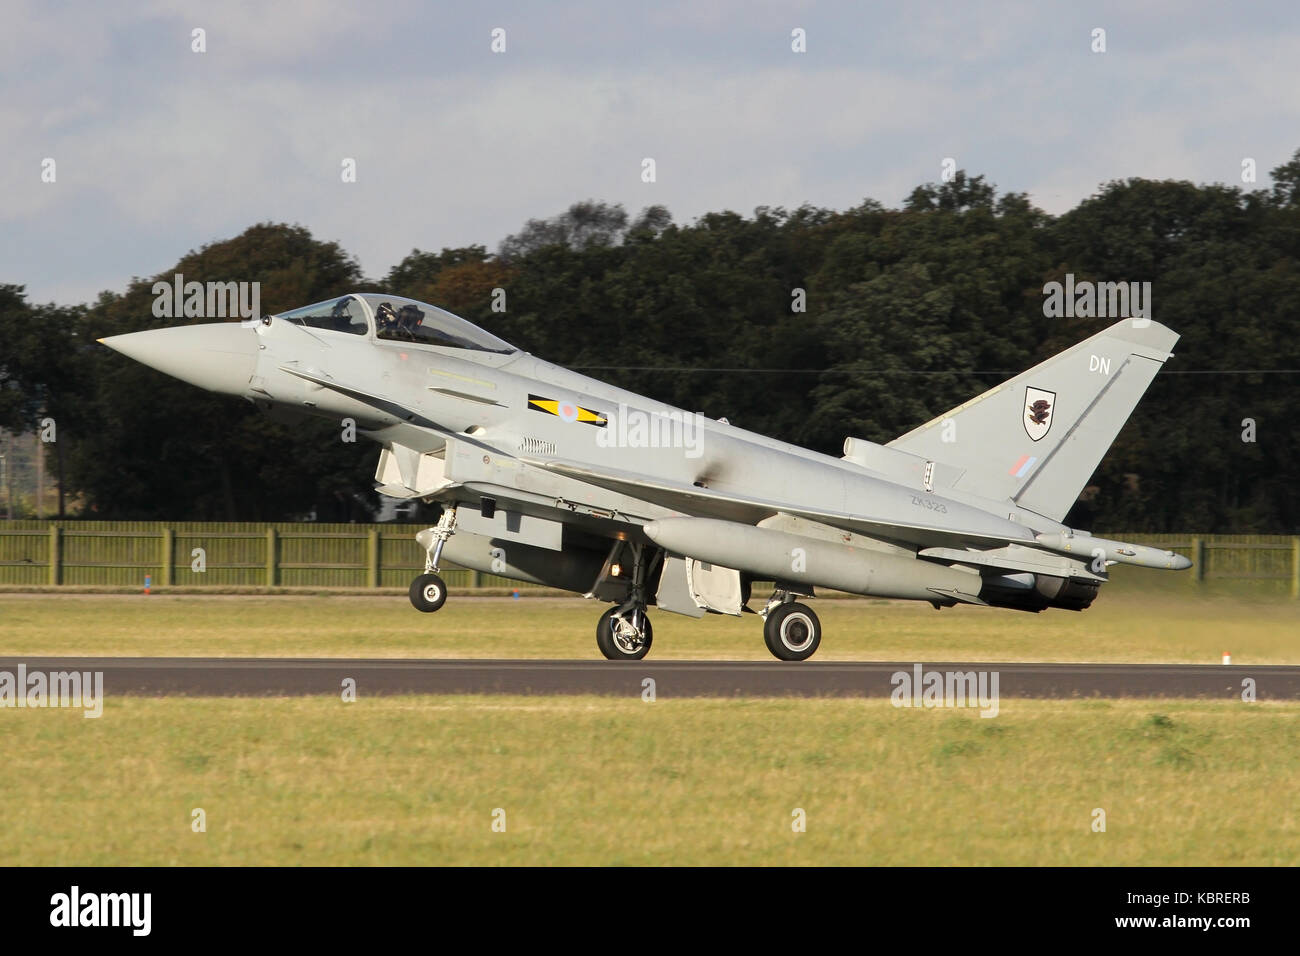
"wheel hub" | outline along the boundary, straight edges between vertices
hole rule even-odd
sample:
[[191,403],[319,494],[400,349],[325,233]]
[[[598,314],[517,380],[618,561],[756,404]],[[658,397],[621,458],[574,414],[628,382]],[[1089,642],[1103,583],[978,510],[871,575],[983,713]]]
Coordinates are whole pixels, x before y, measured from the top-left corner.
[[629,655],[637,652],[644,642],[644,633],[625,618],[615,616],[611,621],[613,642],[620,651]]
[[798,651],[806,647],[812,638],[813,630],[809,621],[801,615],[792,615],[782,623],[781,634],[782,641],[792,650]]

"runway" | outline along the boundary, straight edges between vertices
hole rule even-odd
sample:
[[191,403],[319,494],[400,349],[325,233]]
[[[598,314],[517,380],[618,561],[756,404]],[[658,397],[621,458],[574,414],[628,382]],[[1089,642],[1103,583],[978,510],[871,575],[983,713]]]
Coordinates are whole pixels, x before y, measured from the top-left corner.
[[984,675],[988,687],[996,674],[998,695],[1003,698],[1179,698],[1240,699],[1249,678],[1257,700],[1300,700],[1300,666],[950,662],[782,662],[511,660],[208,658],[0,657],[0,670],[16,674],[20,664],[28,671],[102,671],[104,695],[281,696],[338,695],[347,679],[354,680],[357,696],[403,694],[501,694],[642,696],[647,677],[654,681],[654,697],[890,697],[904,672],[914,684],[918,665],[924,681],[930,672]]

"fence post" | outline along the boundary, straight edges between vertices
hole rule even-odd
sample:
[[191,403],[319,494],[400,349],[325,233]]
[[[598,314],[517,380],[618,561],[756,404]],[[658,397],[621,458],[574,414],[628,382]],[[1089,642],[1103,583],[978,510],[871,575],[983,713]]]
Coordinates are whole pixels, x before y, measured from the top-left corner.
[[49,530],[49,585],[61,585],[61,528],[52,525]]
[[161,561],[159,581],[161,587],[170,587],[173,583],[174,543],[174,532],[172,528],[166,526],[161,533]]
[[1300,537],[1292,537],[1291,587],[1290,591],[1292,599],[1300,599]]
[[1201,584],[1205,579],[1205,549],[1203,540],[1199,537],[1195,537],[1191,539],[1191,546],[1193,566],[1193,571],[1192,580],[1194,584]]
[[368,533],[368,547],[367,586],[371,588],[378,588],[380,584],[380,550],[381,544],[379,530],[371,529]]
[[472,571],[472,587],[477,589],[483,586],[482,576],[483,577],[482,571],[477,570]]
[[275,587],[277,583],[278,555],[278,536],[275,528],[271,527],[266,530],[266,587]]

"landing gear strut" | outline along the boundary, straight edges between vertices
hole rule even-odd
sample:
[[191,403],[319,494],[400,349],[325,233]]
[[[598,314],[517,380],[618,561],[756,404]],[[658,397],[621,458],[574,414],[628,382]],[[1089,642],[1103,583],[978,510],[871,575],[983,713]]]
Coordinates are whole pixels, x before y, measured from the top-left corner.
[[[633,556],[630,593],[626,601],[604,612],[598,622],[596,632],[598,649],[607,660],[639,660],[645,657],[651,646],[653,638],[653,628],[646,612],[645,581],[646,575],[645,546],[632,541],[629,545]],[[605,566],[610,566],[623,543],[619,541],[611,552]],[[606,575],[602,570],[602,581]]]
[[764,620],[764,639],[769,651],[777,658],[784,661],[803,661],[812,656],[820,644],[822,629],[817,615],[808,606],[794,601],[790,592],[777,590],[761,613]]
[[443,511],[436,526],[416,536],[422,543],[431,542],[426,551],[425,573],[412,580],[408,594],[412,605],[419,611],[428,613],[438,611],[446,601],[448,594],[445,582],[437,573],[439,560],[446,541],[455,533],[456,519],[456,507],[453,505]]

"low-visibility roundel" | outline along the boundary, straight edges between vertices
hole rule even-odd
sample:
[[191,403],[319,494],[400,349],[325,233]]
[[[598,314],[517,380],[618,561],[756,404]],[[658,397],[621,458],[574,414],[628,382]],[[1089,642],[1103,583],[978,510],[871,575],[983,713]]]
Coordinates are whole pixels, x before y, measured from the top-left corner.
[[528,395],[528,409],[555,416],[567,423],[578,422],[605,428],[608,422],[606,414],[571,403],[532,394]]

